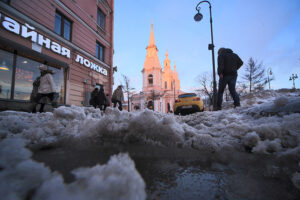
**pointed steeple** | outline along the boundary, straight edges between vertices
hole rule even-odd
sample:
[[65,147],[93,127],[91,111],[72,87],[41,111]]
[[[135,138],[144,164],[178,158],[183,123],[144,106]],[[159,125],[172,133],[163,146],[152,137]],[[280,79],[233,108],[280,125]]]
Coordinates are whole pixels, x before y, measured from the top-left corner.
[[151,30],[149,42],[148,49],[150,47],[154,47],[155,46],[156,48],[154,35],[153,28],[153,24],[151,24]]
[[149,44],[146,49],[147,49],[147,53],[146,58],[144,64],[144,69],[155,68],[160,69],[161,71],[161,66],[159,62],[158,53],[157,55],[158,50],[155,44],[154,34],[153,29],[153,24],[151,24],[151,30]]
[[174,60],[174,72],[176,72],[176,65]]
[[168,57],[168,53],[166,49],[166,54],[165,55],[166,57],[164,61],[164,71],[167,72],[165,71],[170,71],[170,59]]
[[143,75],[143,91],[159,90],[161,89],[162,71],[161,66],[158,55],[158,50],[156,45],[155,42],[153,27],[153,22],[151,25],[151,30],[150,35],[149,44],[146,49],[147,51],[146,57],[144,63],[144,67],[142,71]]

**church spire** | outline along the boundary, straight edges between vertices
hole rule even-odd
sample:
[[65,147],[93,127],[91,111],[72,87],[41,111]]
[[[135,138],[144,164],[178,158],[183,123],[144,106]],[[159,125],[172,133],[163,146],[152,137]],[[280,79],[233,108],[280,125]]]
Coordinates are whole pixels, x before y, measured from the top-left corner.
[[153,24],[151,24],[151,31],[150,35],[149,46],[147,47],[151,47],[155,46],[156,48],[154,35],[153,28]]
[[161,69],[161,66],[159,61],[158,54],[157,55],[158,50],[155,44],[154,34],[153,29],[153,24],[151,24],[151,30],[149,44],[146,49],[147,49],[147,53],[146,58],[144,64],[144,69],[148,69],[153,68]]
[[166,57],[164,61],[164,72],[170,71],[171,70],[170,67],[170,59],[168,57],[168,53],[166,49],[166,54],[165,55]]

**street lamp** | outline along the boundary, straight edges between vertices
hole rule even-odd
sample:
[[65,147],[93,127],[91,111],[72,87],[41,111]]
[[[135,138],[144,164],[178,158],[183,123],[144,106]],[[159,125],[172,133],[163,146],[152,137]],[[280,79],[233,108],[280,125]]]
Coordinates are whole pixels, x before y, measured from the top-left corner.
[[293,79],[293,89],[295,89],[295,81],[294,80],[298,78],[297,74],[294,75],[293,73],[289,80],[292,81]]
[[217,109],[217,93],[216,82],[215,65],[214,47],[213,36],[212,18],[211,5],[209,1],[202,1],[198,3],[196,7],[196,11],[199,12],[194,16],[194,20],[197,22],[201,20],[202,20],[203,16],[200,12],[201,7],[200,9],[199,5],[202,3],[207,3],[209,4],[210,16],[210,20],[211,38],[211,44],[208,45],[208,49],[212,51],[212,55],[213,73],[213,110],[216,111]]
[[269,75],[272,76],[272,72],[271,68],[268,68],[267,71],[268,79],[269,87],[269,91],[270,89],[270,80]]

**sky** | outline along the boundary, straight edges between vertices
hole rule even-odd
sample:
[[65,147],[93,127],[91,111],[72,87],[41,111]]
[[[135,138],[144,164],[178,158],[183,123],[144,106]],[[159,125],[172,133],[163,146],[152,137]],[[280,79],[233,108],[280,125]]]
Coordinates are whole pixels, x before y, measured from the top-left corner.
[[[166,50],[171,61],[171,68],[176,64],[182,91],[191,92],[200,87],[195,78],[204,73],[212,73],[212,56],[207,44],[211,43],[209,16],[209,6],[205,2],[200,5],[203,18],[200,22],[194,22],[194,16],[196,12],[195,7],[201,1],[189,0],[125,0],[115,0],[114,25],[114,64],[118,69],[114,76],[115,87],[123,82],[122,74],[128,76],[130,80],[130,85],[137,91],[142,91],[142,73],[146,52],[146,48],[149,42],[151,23],[153,23],[155,40],[161,65],[163,66]],[[246,81],[242,79],[247,62],[250,57],[263,65],[265,69],[271,68],[275,78],[271,83],[271,89],[292,88],[292,81],[288,80],[293,73],[300,75],[300,0],[295,0],[212,0],[213,35],[214,39],[216,60],[217,62],[217,50],[221,47],[231,48],[245,63],[239,71],[238,81]],[[300,78],[295,80],[296,87],[300,87]]]

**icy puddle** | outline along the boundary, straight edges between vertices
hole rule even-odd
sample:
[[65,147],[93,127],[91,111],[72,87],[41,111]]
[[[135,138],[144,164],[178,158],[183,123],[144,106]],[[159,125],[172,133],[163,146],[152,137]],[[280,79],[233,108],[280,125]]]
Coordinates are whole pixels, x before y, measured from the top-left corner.
[[170,199],[174,200],[179,199],[210,199],[259,200],[271,199],[276,200],[290,200],[299,199],[300,195],[300,191],[294,187],[289,177],[284,174],[284,170],[292,170],[284,167],[284,163],[277,163],[271,156],[261,155],[255,155],[250,153],[222,152],[222,154],[211,152],[201,152],[197,150],[174,148],[167,148],[150,145],[128,144],[123,145],[110,143],[101,143],[89,141],[84,141],[42,150],[36,151],[33,156],[34,160],[45,163],[52,170],[60,172],[63,176],[66,183],[70,183],[76,179],[70,172],[75,169],[81,167],[91,167],[97,164],[106,164],[111,156],[123,152],[127,152],[135,164],[136,169],[140,174],[145,182],[146,186],[147,199]]

